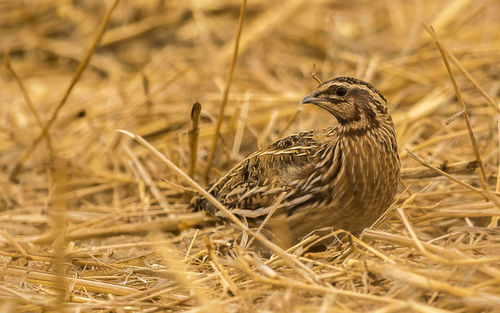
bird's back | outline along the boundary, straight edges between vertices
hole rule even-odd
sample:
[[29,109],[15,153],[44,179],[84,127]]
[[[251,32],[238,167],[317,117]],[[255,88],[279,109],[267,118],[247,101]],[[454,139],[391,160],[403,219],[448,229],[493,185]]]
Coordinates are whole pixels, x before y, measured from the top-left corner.
[[[267,147],[252,154],[240,162],[214,183],[210,185],[209,192],[213,195],[223,204],[237,214],[254,218],[265,215],[281,192],[290,193],[293,188],[289,179],[293,172],[304,173],[318,158],[317,152],[323,138],[323,133],[316,131],[308,131],[292,135],[276,141]],[[198,197],[195,201],[195,208],[204,210],[215,215],[215,207],[204,198]]]

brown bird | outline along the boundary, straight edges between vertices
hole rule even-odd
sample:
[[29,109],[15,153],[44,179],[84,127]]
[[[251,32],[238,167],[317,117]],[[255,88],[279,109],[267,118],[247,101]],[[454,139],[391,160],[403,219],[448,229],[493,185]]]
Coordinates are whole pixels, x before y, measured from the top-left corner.
[[[265,149],[253,153],[230,170],[210,187],[209,192],[235,214],[247,220],[251,226],[258,226],[272,210],[276,210],[270,220],[288,229],[286,239],[281,238],[283,243],[291,244],[312,231],[321,228],[342,229],[357,233],[374,223],[389,206],[397,190],[400,172],[400,165],[394,128],[385,97],[369,83],[349,77],[338,77],[322,83],[308,96],[303,99],[301,103],[312,103],[331,113],[339,123],[325,129],[305,131],[276,141]],[[205,199],[197,197],[193,202],[196,209],[219,215],[214,206]]]

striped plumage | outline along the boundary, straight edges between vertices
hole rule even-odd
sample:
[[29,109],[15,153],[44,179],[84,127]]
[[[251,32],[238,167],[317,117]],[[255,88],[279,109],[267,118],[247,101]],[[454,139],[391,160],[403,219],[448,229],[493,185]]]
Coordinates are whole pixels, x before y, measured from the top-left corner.
[[[334,229],[344,229],[356,233],[369,226],[388,208],[396,192],[399,178],[400,166],[393,123],[388,111],[386,99],[370,84],[353,78],[339,77],[323,83],[301,102],[316,104],[332,114],[339,123],[325,129],[306,131],[278,140],[265,149],[255,152],[230,170],[210,187],[209,192],[238,216],[245,217],[251,226],[258,226],[275,205],[279,205],[271,220],[285,222],[290,237],[283,242],[292,243],[315,229],[326,227]],[[199,197],[194,200],[195,207],[219,215],[208,201]],[[282,202],[276,203],[282,193]]]

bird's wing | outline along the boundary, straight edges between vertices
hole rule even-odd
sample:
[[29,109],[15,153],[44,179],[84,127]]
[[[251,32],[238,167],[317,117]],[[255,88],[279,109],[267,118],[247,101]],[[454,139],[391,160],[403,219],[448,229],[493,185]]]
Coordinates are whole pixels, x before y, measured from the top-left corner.
[[[236,214],[252,218],[266,215],[270,211],[279,195],[284,192],[286,196],[294,193],[292,181],[296,178],[304,177],[315,167],[319,142],[316,131],[308,131],[299,133],[279,140],[273,143],[265,149],[254,153],[239,163],[213,184],[209,190],[219,201]],[[195,205],[199,209],[203,209],[215,215],[215,208],[205,199],[198,198]]]

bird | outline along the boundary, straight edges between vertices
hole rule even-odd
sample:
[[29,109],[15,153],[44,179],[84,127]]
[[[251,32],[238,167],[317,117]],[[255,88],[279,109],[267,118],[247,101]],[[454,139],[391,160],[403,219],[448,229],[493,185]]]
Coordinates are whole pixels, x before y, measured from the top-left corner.
[[[345,230],[357,235],[365,228],[371,226],[390,206],[397,191],[400,175],[400,162],[394,125],[389,112],[387,99],[370,83],[352,77],[337,77],[322,83],[311,93],[302,100],[302,104],[314,104],[332,115],[332,125],[323,129],[303,131],[278,140],[263,149],[253,153],[232,168],[210,185],[208,191],[234,214],[253,227],[258,227],[269,213],[273,213],[267,224],[265,228],[286,230],[276,237],[282,245],[291,245],[317,229]],[[225,217],[209,201],[199,195],[191,200],[195,210],[202,210],[216,216]]]

